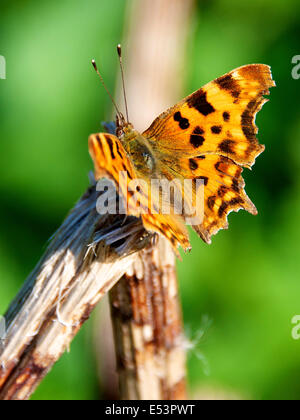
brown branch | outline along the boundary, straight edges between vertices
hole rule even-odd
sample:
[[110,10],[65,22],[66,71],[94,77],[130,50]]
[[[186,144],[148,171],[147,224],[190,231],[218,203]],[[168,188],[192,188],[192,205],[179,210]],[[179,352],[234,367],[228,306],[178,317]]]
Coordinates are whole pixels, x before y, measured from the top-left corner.
[[105,215],[101,217],[96,210],[97,191],[93,185],[71,212],[53,239],[44,256],[36,267],[11,305],[6,315],[7,331],[0,357],[0,400],[27,399],[54,364],[69,346],[71,341],[86,320],[97,303],[131,266],[135,258],[133,253],[150,244],[151,237],[146,233],[139,219],[128,218],[126,222],[118,216]]
[[110,292],[111,308],[117,353],[117,364],[120,377],[120,391],[123,399],[164,399],[186,399],[185,382],[185,353],[183,345],[183,338],[181,314],[178,295],[176,272],[174,264],[174,254],[165,240],[161,240],[156,248],[140,252],[135,262],[133,272],[124,276]]

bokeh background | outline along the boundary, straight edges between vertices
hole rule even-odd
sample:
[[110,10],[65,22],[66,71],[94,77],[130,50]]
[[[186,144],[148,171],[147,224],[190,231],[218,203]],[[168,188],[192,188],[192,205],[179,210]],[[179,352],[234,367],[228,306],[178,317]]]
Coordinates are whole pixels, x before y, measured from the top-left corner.
[[[292,78],[292,57],[300,54],[300,8],[298,0],[198,0],[195,5],[190,27],[182,76],[184,87],[182,97],[209,81],[240,65],[259,62],[271,65],[278,88],[271,90],[271,99],[258,116],[259,140],[266,145],[266,152],[259,157],[253,171],[245,173],[247,191],[260,212],[256,218],[244,212],[229,215],[230,230],[218,233],[210,247],[192,235],[193,251],[178,264],[186,333],[192,344],[189,352],[188,369],[191,396],[199,398],[296,399],[300,397],[300,341],[292,340],[292,317],[300,313],[300,257],[299,253],[300,223],[300,81]],[[122,38],[128,0],[61,0],[11,0],[1,2],[0,27],[0,55],[5,56],[7,64],[7,79],[0,82],[0,314],[4,312],[44,250],[49,238],[88,185],[88,173],[93,167],[86,148],[89,134],[99,130],[99,122],[110,116],[111,105],[105,91],[100,89],[89,61],[94,57],[101,59],[103,76],[109,86],[114,87],[118,66],[114,47]],[[64,355],[34,394],[34,399],[97,399],[104,395],[96,368],[92,317],[73,342],[70,353]]]

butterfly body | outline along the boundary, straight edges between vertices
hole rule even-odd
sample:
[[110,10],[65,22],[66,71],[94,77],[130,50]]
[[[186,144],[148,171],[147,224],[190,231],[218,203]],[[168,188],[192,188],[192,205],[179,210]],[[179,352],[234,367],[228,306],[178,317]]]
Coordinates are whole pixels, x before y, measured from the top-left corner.
[[124,148],[131,160],[138,174],[142,177],[147,176],[152,178],[155,174],[156,165],[155,162],[155,157],[151,146],[149,142],[146,138],[133,128],[133,127],[130,123],[128,126],[123,128],[123,132],[119,138]]
[[[117,119],[116,135],[100,133],[90,136],[89,149],[95,165],[95,175],[97,180],[104,176],[110,176],[116,183],[119,193],[127,198],[127,213],[142,218],[146,230],[159,233],[167,238],[176,249],[179,244],[185,249],[190,248],[188,233],[185,225],[187,221],[205,242],[210,243],[212,235],[228,227],[227,217],[230,212],[244,209],[253,214],[257,214],[257,210],[245,192],[244,188],[245,184],[241,175],[244,167],[251,168],[256,158],[265,149],[257,140],[256,114],[267,100],[264,95],[269,94],[269,88],[275,85],[268,65],[256,64],[241,67],[209,83],[160,115],[144,133],[137,132],[132,125],[124,120]],[[172,183],[171,193],[161,192],[161,188],[151,188],[155,180]],[[203,199],[202,217],[193,218],[194,205],[200,195]],[[169,213],[163,210],[171,196],[172,200]],[[132,186],[132,182],[141,180],[139,185]],[[183,202],[182,212],[177,211]],[[126,173],[126,177],[121,177],[120,172]],[[199,182],[205,190],[199,187]]]

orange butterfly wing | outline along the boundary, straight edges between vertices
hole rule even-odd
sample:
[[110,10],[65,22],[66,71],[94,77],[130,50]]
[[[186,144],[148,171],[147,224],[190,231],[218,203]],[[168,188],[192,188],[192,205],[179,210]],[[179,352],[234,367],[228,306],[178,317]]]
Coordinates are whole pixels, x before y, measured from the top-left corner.
[[[150,180],[146,178],[141,180],[149,184],[149,188],[143,188],[143,186],[134,182],[138,178],[134,165],[126,153],[120,140],[112,134],[100,133],[89,136],[89,151],[94,163],[95,169],[95,177],[97,181],[103,177],[110,177],[114,182],[118,192],[127,202],[127,214],[137,217],[142,217],[143,223],[146,229],[164,235],[172,244],[175,249],[177,248],[177,243],[180,243],[185,250],[190,246],[188,237],[188,233],[181,217],[177,215],[151,214],[151,195]],[[126,173],[126,177],[119,175]],[[134,191],[132,185],[136,186]]]
[[[135,172],[131,163],[122,145],[117,137],[111,134],[103,133],[97,133],[99,134],[94,134],[89,137],[89,151],[94,163],[95,171],[95,179],[98,180],[103,177],[110,177],[115,183],[118,193],[127,198],[128,187],[131,180],[136,178]],[[126,174],[126,177],[121,177],[122,172]],[[140,215],[137,212],[136,216]],[[134,213],[134,208],[132,210]]]
[[[243,166],[250,168],[254,163],[257,156],[264,150],[264,146],[259,144],[256,135],[258,130],[255,124],[255,116],[267,100],[263,95],[269,94],[269,88],[275,86],[269,66],[259,64],[240,67],[208,84],[159,116],[143,134],[150,143],[157,157],[165,171],[181,178],[195,179],[204,179],[204,217],[202,223],[193,226],[194,230],[201,236],[203,240],[209,243],[212,235],[222,228],[228,228],[227,215],[233,210],[237,211],[242,208],[253,214],[257,213],[256,208],[244,191],[244,182],[241,176]],[[194,189],[194,196],[198,192]]]

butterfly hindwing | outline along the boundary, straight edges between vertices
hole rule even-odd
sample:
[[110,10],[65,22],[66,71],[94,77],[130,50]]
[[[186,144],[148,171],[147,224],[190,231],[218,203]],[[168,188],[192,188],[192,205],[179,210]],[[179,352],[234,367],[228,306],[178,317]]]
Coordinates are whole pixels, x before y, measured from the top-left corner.
[[179,244],[186,251],[190,249],[190,245],[188,232],[185,226],[183,219],[179,216],[175,215],[155,214],[150,213],[142,215],[143,224],[146,229],[151,231],[156,232],[165,237],[169,240],[173,247],[176,252]]
[[[223,156],[208,154],[196,158],[184,159],[178,161],[183,173],[186,178],[190,177],[192,172],[193,180],[201,179],[204,184],[204,216],[201,223],[193,226],[194,230],[198,233],[205,242],[211,243],[211,236],[215,234],[221,229],[228,228],[227,215],[232,211],[237,211],[241,209],[247,210],[250,214],[257,214],[256,208],[245,192],[244,188],[245,183],[241,175],[243,168],[232,160]],[[197,190],[193,192],[197,195]]]

